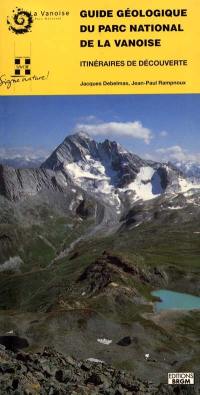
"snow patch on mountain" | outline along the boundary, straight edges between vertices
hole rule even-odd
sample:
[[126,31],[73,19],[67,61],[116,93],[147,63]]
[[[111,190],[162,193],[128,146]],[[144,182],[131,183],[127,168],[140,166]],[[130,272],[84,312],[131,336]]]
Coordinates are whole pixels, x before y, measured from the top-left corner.
[[107,194],[111,193],[113,188],[111,182],[111,177],[106,175],[106,169],[100,161],[92,159],[89,155],[86,155],[86,162],[82,161],[75,162],[71,163],[64,163],[64,168],[68,175],[72,178],[75,183],[84,189],[89,190],[98,190],[103,193]]
[[100,167],[104,167],[99,163],[101,162],[97,162],[93,161],[93,168],[90,168],[90,167],[87,163],[79,162],[70,163],[65,165],[64,167],[68,174],[72,177],[74,177],[81,182],[81,179],[85,178],[92,179],[101,179],[101,176],[103,176],[103,172],[101,172],[95,171],[96,169],[100,170]]
[[184,208],[184,206],[168,206],[168,209],[173,210],[179,210]]
[[186,179],[179,177],[179,178],[178,182],[179,180],[180,191],[183,193],[188,191],[192,189],[200,189],[200,183],[196,183],[189,180],[190,179]]
[[154,198],[158,196],[162,193],[163,193],[163,189],[161,185],[161,180],[159,174],[153,168],[149,166],[144,166],[146,167],[141,167],[139,172],[137,175],[135,180],[128,185],[128,187],[122,189],[127,191],[131,190],[135,192],[135,200],[141,199],[144,200],[149,200]]
[[112,171],[111,176],[106,175],[110,170],[99,161],[94,159],[89,155],[85,156],[86,161],[80,161],[72,163],[65,163],[64,168],[67,173],[74,182],[76,184],[85,190],[88,190],[103,195],[109,195],[110,203],[115,205],[118,213],[120,213],[121,201],[119,197],[120,193],[128,192],[133,192],[133,201],[140,200],[138,199],[147,200],[152,199],[164,192],[161,183],[161,179],[157,171],[153,168],[149,166],[145,166],[141,167],[134,181],[130,183],[125,188],[115,188],[113,184],[113,180],[116,176],[116,172]]
[[121,201],[119,197],[116,189],[113,184],[116,177],[117,173],[110,168],[109,164],[105,166],[99,161],[94,159],[89,155],[85,155],[85,161],[81,160],[81,161],[71,163],[65,162],[64,165],[64,170],[73,181],[77,185],[83,189],[89,191],[105,198],[108,202],[116,207],[117,214],[120,214],[121,210]]

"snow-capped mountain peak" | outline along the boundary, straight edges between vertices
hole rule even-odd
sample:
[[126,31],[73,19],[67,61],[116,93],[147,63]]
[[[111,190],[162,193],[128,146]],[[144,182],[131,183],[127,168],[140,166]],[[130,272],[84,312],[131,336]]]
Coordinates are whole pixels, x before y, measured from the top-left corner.
[[15,171],[11,168],[6,169],[2,167],[0,178],[2,178],[2,194],[7,190],[6,195],[15,195],[15,191],[19,190],[16,199],[27,194],[32,195],[44,188],[51,190],[66,190],[66,188],[77,189],[81,188],[83,193],[88,193],[101,201],[113,206],[119,214],[126,208],[130,207],[133,203],[139,200],[145,201],[153,199],[162,195],[174,195],[189,193],[188,191],[194,191],[198,194],[200,190],[200,178],[194,178],[185,176],[183,170],[178,165],[155,162],[145,160],[123,148],[122,146],[114,141],[106,140],[102,142],[97,142],[84,132],[80,132],[75,134],[67,136],[64,140],[53,152],[41,166],[40,169],[33,169],[29,171],[25,169]]
[[78,186],[85,190],[107,199],[112,204],[120,206],[122,198],[129,196],[129,200],[134,201],[139,199],[146,200],[154,198],[165,192],[178,176],[177,172],[168,166],[155,162],[150,163],[136,155],[129,152],[120,145],[114,141],[106,140],[102,142],[97,142],[89,137],[84,131],[77,134],[71,135],[65,138],[63,142],[42,165],[42,168],[47,168],[53,170],[61,170]]

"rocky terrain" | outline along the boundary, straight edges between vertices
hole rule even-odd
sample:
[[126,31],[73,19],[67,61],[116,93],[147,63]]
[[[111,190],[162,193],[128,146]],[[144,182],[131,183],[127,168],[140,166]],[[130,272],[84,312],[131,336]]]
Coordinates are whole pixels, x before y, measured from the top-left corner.
[[101,361],[95,360],[78,361],[71,357],[67,357],[51,348],[46,347],[43,352],[32,354],[30,353],[6,351],[1,345],[0,350],[0,386],[2,394],[24,394],[35,395],[39,394],[58,395],[64,394],[83,395],[96,395],[100,394],[109,395],[129,395],[137,394],[143,395],[147,394],[156,395],[173,394],[190,395],[198,393],[193,386],[188,388],[185,386],[174,386],[170,387],[164,384],[157,386],[151,381],[147,381],[143,382],[130,373],[121,370],[117,370]]

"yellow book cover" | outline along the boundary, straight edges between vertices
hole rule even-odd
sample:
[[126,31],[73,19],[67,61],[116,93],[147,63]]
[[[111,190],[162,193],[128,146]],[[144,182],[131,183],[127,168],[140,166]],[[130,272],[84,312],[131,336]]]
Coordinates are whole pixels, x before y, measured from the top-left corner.
[[200,57],[198,40],[200,36],[200,3],[196,0],[123,0],[68,1],[62,0],[7,0],[0,3],[0,274],[0,394],[87,395],[199,394],[200,345],[200,278],[199,274],[200,222],[200,151],[199,136],[200,114]]

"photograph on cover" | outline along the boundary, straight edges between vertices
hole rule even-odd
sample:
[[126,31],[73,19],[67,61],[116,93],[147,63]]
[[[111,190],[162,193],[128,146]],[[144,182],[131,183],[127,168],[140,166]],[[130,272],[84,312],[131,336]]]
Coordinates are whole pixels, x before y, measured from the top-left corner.
[[198,392],[200,296],[199,258],[200,238],[200,147],[199,143],[200,95],[99,95],[93,96],[21,96],[0,98],[0,288],[0,357],[6,372],[0,379],[0,387],[4,394],[9,386],[10,393],[79,394],[151,394],[182,393],[182,384],[185,392],[193,384],[192,389]]

